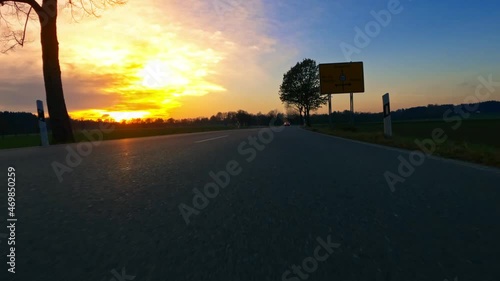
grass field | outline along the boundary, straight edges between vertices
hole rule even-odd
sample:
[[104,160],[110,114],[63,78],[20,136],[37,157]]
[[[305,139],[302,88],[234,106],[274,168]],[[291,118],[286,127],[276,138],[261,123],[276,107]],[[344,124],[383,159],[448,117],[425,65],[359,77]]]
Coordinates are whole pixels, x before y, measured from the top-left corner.
[[432,139],[432,134],[435,129],[442,129],[447,136],[447,140],[443,144],[436,145],[436,149],[433,155],[468,161],[491,166],[500,167],[500,119],[489,119],[483,120],[480,119],[476,120],[463,120],[461,125],[455,129],[452,127],[458,123],[447,123],[444,121],[421,121],[393,122],[393,138],[385,138],[383,134],[383,123],[364,123],[356,124],[354,129],[347,124],[334,124],[334,128],[330,129],[328,125],[316,125],[311,128],[312,130],[341,137],[413,150],[421,149],[416,145],[416,140]]
[[[118,129],[111,131],[108,133],[103,133],[103,140],[109,140],[131,138],[145,137],[166,135],[201,132],[223,130],[234,129],[234,127],[218,126],[208,126],[206,127],[183,127],[136,129]],[[8,136],[0,137],[0,149],[27,147],[34,146],[39,146],[41,142],[39,134],[34,134],[30,135],[26,135]],[[75,138],[77,142],[84,141],[88,141],[88,138],[80,131],[75,132]],[[50,140],[50,133],[49,138]]]

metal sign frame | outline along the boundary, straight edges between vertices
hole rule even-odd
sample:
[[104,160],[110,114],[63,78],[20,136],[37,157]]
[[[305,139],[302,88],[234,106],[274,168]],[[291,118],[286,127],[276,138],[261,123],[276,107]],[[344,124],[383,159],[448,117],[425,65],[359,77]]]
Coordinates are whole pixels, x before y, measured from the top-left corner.
[[365,91],[363,62],[346,62],[344,63],[335,63],[319,64],[320,88],[320,94],[333,94],[356,93],[361,93]]
[[387,137],[392,137],[392,122],[390,106],[390,98],[389,93],[386,93],[386,94],[382,96],[383,103],[384,127],[384,135]]

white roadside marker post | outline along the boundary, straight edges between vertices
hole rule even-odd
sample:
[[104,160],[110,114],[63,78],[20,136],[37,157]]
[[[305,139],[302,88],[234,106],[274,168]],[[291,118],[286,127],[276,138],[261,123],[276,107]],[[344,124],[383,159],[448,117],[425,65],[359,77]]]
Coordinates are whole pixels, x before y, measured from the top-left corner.
[[43,103],[40,99],[36,101],[37,105],[38,119],[40,131],[41,142],[42,146],[49,146],[49,142],[48,138],[47,127],[44,114]]
[[385,93],[387,94],[383,95],[383,105],[384,125],[384,135],[387,137],[392,137],[392,122],[391,117],[390,104],[389,93]]

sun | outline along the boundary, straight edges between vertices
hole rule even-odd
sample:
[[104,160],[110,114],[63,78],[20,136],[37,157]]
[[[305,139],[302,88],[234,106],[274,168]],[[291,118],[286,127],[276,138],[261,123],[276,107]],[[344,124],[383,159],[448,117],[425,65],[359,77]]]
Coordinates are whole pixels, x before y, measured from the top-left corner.
[[84,110],[70,113],[70,118],[77,120],[81,119],[86,120],[101,120],[115,122],[121,122],[123,121],[128,122],[134,119],[142,119],[151,117],[151,112],[147,111],[111,111],[95,109],[91,109],[89,110]]
[[[144,119],[169,118],[172,112],[180,113],[179,109],[192,99],[187,97],[200,97],[216,92],[226,91],[215,78],[217,65],[223,58],[222,52],[217,52],[212,49],[186,42],[183,38],[173,36],[169,33],[153,33],[149,36],[141,35],[139,40],[130,40],[126,37],[117,37],[110,41],[108,33],[99,33],[93,34],[101,38],[91,40],[80,37],[74,38],[78,43],[71,48],[65,56],[64,73],[72,79],[80,81],[89,81],[85,87],[85,91],[99,97],[87,102],[91,108],[74,105],[79,109],[69,112],[73,119],[107,120],[121,122],[136,119]],[[143,30],[151,31],[146,22]]]
[[119,122],[125,121],[129,121],[133,119],[141,118],[142,119],[147,117],[150,113],[146,111],[133,111],[129,112],[125,111],[118,111],[114,112],[107,112],[107,113],[114,121]]

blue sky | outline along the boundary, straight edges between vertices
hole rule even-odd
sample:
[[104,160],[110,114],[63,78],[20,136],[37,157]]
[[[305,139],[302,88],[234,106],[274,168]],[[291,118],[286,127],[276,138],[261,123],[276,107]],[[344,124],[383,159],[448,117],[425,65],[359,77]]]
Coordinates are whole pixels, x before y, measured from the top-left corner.
[[[475,3],[471,1],[453,1],[395,0],[313,1],[169,0],[129,0],[127,4],[101,11],[99,18],[85,16],[76,23],[61,5],[59,24],[59,36],[66,101],[71,115],[80,116],[126,113],[135,116],[147,115],[179,118],[205,116],[221,111],[242,109],[255,113],[275,109],[284,110],[278,96],[278,90],[284,73],[303,58],[311,58],[322,64],[347,61],[340,44],[360,47],[355,44],[356,28],[363,30],[375,21],[372,13],[385,13],[392,4],[399,10],[370,40],[349,58],[353,61],[364,61],[366,93],[355,95],[355,111],[381,111],[381,96],[387,92],[391,93],[392,109],[438,103],[462,103],[467,96],[473,95],[480,76],[500,82],[500,37],[500,3],[492,0]],[[32,110],[35,99],[44,99],[38,38],[37,22],[30,22],[27,36],[32,43],[0,56],[0,110]],[[145,87],[143,75],[164,67],[168,77],[159,85]],[[346,110],[349,106],[349,95],[335,95],[333,110]],[[500,90],[496,90],[489,99],[500,100]]]
[[[401,13],[392,15],[389,25],[381,27],[380,31],[360,53],[352,56],[352,61],[363,61],[365,66],[366,91],[365,96],[372,95],[380,96],[386,90],[393,89],[393,101],[396,97],[396,103],[406,107],[428,103],[459,103],[464,96],[470,94],[471,88],[477,84],[477,76],[493,74],[500,82],[500,73],[497,65],[500,60],[500,39],[498,33],[500,29],[500,3],[496,1],[483,1],[479,3],[468,1],[408,1],[400,1]],[[374,20],[371,11],[387,10],[388,1],[359,1],[287,1],[289,6],[284,9],[277,9],[275,4],[271,4],[274,17],[286,23],[292,22],[293,29],[274,29],[275,35],[298,44],[299,53],[296,58],[309,57],[316,59],[318,63],[346,61],[339,46],[343,41],[354,46],[355,26],[363,30],[369,22]],[[339,96],[340,102],[347,108],[347,97]],[[499,99],[498,94],[491,98]],[[420,94],[420,98],[412,97]],[[397,98],[401,95],[401,103]],[[460,85],[469,87],[459,88]]]

